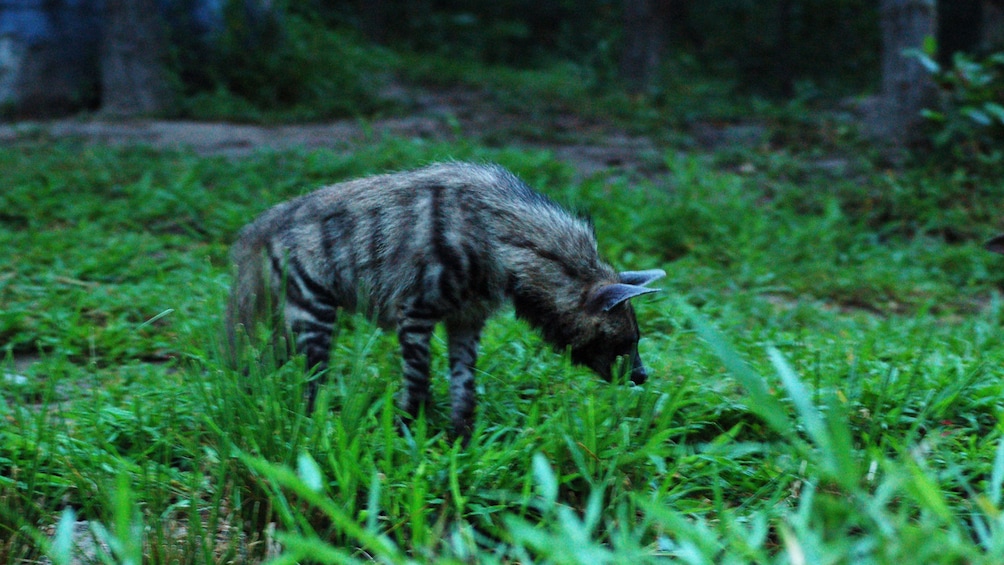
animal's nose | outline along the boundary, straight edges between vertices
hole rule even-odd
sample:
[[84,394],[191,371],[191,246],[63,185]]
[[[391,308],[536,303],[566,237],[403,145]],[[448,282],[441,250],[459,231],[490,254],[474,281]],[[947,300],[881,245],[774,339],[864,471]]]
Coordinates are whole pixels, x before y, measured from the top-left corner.
[[636,350],[632,356],[632,369],[630,375],[631,382],[637,385],[643,384],[647,380],[648,376],[647,372],[643,364],[639,354]]
[[632,383],[639,385],[643,384],[647,380],[648,376],[646,369],[641,365],[636,365],[632,370],[630,376]]

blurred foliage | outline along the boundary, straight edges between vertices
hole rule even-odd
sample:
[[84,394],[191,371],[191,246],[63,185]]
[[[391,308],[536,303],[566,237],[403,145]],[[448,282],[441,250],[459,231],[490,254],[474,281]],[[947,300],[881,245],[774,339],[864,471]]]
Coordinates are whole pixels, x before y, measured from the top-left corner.
[[[677,0],[665,4],[670,50],[695,54],[704,66],[737,73],[744,85],[761,92],[779,93],[782,81],[795,81],[804,90],[814,83],[830,88],[840,83],[858,89],[869,86],[877,78],[879,42],[877,6],[866,0],[741,0]],[[622,34],[621,4],[610,0],[503,0],[486,4],[467,0],[423,0],[393,7],[395,17],[390,17],[390,2],[328,4],[315,0],[297,4],[299,13],[310,14],[331,25],[347,25],[370,31],[371,37],[413,50],[453,55],[489,63],[525,67],[561,58],[592,67],[603,77],[613,78]]]
[[387,50],[367,42],[353,29],[328,27],[318,20],[280,7],[251,9],[253,2],[231,1],[224,4],[221,27],[200,38],[184,32],[192,27],[180,27],[172,39],[174,46],[173,65],[186,97],[180,112],[199,119],[223,115],[231,119],[259,121],[265,119],[295,120],[330,117],[370,115],[388,105],[379,95],[384,78],[384,71],[394,66],[395,56]]
[[991,166],[1004,164],[1004,153],[1001,148],[1004,137],[1004,51],[981,58],[976,58],[956,51],[951,67],[943,67],[928,54],[918,51],[914,55],[929,70],[938,88],[937,106],[924,112],[931,126],[931,141],[935,148],[943,152],[953,161],[972,166]]
[[[167,16],[175,29],[173,64],[187,101],[180,113],[196,117],[222,116],[257,121],[264,116],[291,119],[373,114],[389,106],[380,96],[382,82],[403,66],[392,52],[440,56],[451,60],[528,69],[568,63],[582,68],[587,88],[610,91],[619,88],[618,65],[623,34],[620,2],[609,0],[502,0],[488,4],[466,0],[419,0],[402,4],[387,2],[277,2],[265,4],[251,0],[231,0],[224,2],[220,27],[200,35],[189,32],[196,24],[177,25],[178,19],[193,18],[183,2]],[[680,62],[754,93],[812,98],[825,91],[840,94],[869,88],[877,79],[879,42],[877,7],[865,0],[774,0],[766,2],[723,0],[676,0],[663,7],[670,35],[662,72],[649,92],[655,100],[668,102],[679,85]]]
[[410,50],[456,56],[492,64],[526,67],[561,59],[596,65],[610,49],[619,32],[621,2],[613,0],[500,0],[493,2],[479,2],[468,0],[417,0],[405,3],[394,3],[385,1],[332,3],[319,0],[308,0],[289,7],[297,13],[316,18],[329,25],[354,27],[365,31],[375,40]]

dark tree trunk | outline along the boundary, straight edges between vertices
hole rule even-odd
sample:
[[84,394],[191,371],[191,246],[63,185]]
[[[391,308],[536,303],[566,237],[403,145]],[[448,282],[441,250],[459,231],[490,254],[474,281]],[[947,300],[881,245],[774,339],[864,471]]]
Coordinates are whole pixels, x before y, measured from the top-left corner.
[[154,0],[105,0],[106,12],[105,32],[102,44],[101,63],[102,113],[119,116],[148,115],[163,111],[169,103],[170,91],[163,62],[166,49],[165,31]]
[[621,76],[629,92],[636,94],[643,92],[651,87],[651,83],[660,63],[665,41],[670,0],[624,0],[624,42],[620,68]]
[[984,0],[982,8],[981,48],[988,51],[998,51],[1004,48],[1004,0]]
[[779,0],[777,8],[778,30],[778,38],[775,61],[778,82],[781,94],[786,97],[793,97],[795,92],[794,83],[794,70],[792,66],[792,52],[791,35],[793,12],[792,0]]
[[934,95],[934,85],[927,72],[917,60],[903,54],[904,50],[922,48],[925,38],[936,36],[935,0],[880,0],[880,20],[882,39],[882,91],[869,123],[874,134],[896,144],[905,145],[917,140],[918,129],[922,121],[921,110],[930,105]]
[[369,39],[378,43],[385,43],[388,38],[387,28],[388,20],[388,8],[386,0],[362,0],[358,5],[363,30]]
[[19,118],[49,118],[96,107],[98,88],[98,57],[102,14],[96,3],[64,0],[0,0],[0,104],[4,112]]
[[981,36],[982,6],[983,0],[942,0],[937,6],[938,61],[943,65],[951,65],[956,52],[974,53],[979,47]]

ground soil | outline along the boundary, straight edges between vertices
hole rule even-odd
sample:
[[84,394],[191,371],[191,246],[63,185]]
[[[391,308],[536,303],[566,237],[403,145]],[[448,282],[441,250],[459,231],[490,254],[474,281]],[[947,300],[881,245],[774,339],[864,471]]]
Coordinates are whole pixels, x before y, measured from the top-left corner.
[[[202,155],[221,155],[238,158],[263,150],[330,149],[347,152],[382,135],[448,141],[461,136],[490,145],[500,144],[552,151],[556,159],[567,163],[584,177],[610,168],[650,174],[661,166],[661,147],[650,136],[633,133],[613,123],[568,113],[551,113],[529,117],[494,105],[478,92],[456,90],[409,92],[410,110],[405,116],[366,120],[348,119],[309,124],[263,125],[147,119],[107,119],[100,116],[84,116],[48,121],[0,123],[0,146],[22,139],[74,139],[87,144],[142,145],[167,149],[184,148]],[[694,133],[698,139],[731,139],[727,127],[702,124]]]

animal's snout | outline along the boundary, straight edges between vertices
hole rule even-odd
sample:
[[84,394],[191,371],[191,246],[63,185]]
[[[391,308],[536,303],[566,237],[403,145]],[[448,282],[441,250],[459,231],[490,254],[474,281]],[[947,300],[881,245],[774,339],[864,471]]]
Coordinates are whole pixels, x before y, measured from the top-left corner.
[[648,375],[646,370],[643,366],[639,366],[632,369],[630,376],[631,382],[637,385],[641,385],[647,381]]
[[644,366],[638,353],[634,353],[632,361],[632,369],[630,375],[631,382],[637,385],[640,385],[646,382],[648,378],[648,374]]

